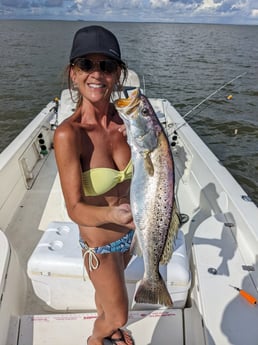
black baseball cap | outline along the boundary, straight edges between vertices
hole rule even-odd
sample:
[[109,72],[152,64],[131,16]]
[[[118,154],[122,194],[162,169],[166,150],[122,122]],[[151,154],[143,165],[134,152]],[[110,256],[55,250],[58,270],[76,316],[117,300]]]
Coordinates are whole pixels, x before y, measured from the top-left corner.
[[70,63],[76,58],[82,57],[88,54],[95,53],[103,54],[117,61],[122,64],[125,64],[121,59],[121,54],[119,44],[117,39],[114,34],[110,31],[101,26],[94,25],[81,28],[75,34],[70,55]]

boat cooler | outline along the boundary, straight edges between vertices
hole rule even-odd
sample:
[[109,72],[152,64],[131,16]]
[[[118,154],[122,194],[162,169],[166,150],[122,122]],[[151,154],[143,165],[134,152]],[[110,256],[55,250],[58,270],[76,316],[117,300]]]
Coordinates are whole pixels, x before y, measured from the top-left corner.
[[[51,222],[47,228],[31,256],[28,262],[27,273],[31,280],[35,294],[53,308],[57,310],[95,310],[94,289],[86,272],[86,280],[83,279],[83,265],[82,252],[79,243],[79,230],[77,225],[71,222]],[[191,278],[183,233],[180,229],[174,244],[174,251],[170,262],[166,265],[160,267],[160,271],[167,284],[167,287],[174,303],[174,308],[183,308],[186,302],[187,296],[191,281]],[[157,309],[158,305],[142,304],[134,303],[134,297],[139,281],[142,277],[144,272],[144,266],[142,257],[133,256],[125,272],[126,282],[129,300],[130,309]]]

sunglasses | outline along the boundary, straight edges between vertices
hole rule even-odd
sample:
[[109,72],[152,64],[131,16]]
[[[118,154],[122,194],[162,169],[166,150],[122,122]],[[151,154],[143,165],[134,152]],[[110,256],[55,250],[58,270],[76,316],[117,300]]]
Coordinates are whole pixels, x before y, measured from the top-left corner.
[[83,71],[88,73],[93,71],[96,70],[96,69],[101,71],[102,72],[110,74],[116,72],[118,67],[118,63],[116,61],[112,60],[105,60],[93,61],[89,59],[83,58],[79,58],[81,59],[76,59],[76,61],[71,65],[76,66]]

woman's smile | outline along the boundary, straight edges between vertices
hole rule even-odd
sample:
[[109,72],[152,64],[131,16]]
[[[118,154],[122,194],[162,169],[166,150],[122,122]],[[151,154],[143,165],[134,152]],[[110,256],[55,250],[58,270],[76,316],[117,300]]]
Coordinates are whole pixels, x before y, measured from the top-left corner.
[[90,83],[88,83],[88,86],[91,88],[95,89],[104,88],[105,86],[105,84]]

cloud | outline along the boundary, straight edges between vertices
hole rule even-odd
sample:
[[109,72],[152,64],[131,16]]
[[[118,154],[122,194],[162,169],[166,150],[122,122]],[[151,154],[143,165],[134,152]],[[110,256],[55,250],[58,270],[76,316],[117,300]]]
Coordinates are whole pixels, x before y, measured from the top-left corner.
[[63,4],[63,0],[48,0],[45,2],[45,6],[48,7],[61,7]]
[[27,0],[2,0],[1,3],[3,5],[7,7],[20,8],[31,8],[35,7],[39,8],[50,7],[62,7],[62,6],[64,2],[63,0],[33,0],[35,1]]
[[112,9],[111,8],[115,11],[116,10],[122,9],[135,8],[139,6],[142,2],[141,0],[133,0],[129,1],[119,0],[75,0],[71,1],[71,7],[81,10],[87,9],[91,9],[93,10],[97,8],[103,8],[101,9],[108,8]]
[[128,1],[120,0],[73,0],[68,9],[68,12],[72,15],[76,16],[79,18],[85,19],[89,18],[92,20],[118,20],[130,20],[130,18],[135,17],[135,12],[138,16],[139,12],[139,8],[141,11],[143,8],[143,0],[126,0]]
[[220,6],[220,2],[219,4],[218,1],[212,0],[203,0],[203,2],[199,5],[197,10],[200,11],[204,11],[209,10],[207,11],[214,10]]
[[237,23],[250,22],[253,24],[258,23],[257,8],[258,10],[258,0],[125,0],[26,0],[0,0],[0,14],[3,13],[13,14],[14,18],[19,16],[29,18],[35,16],[44,18],[65,19],[75,19],[113,21],[134,21],[197,22],[216,22],[220,23],[225,21]]
[[224,0],[226,1],[222,2],[218,8],[220,12],[229,13],[236,11],[240,11],[244,9],[246,6],[246,2],[241,0],[240,1],[230,0]]
[[2,5],[9,7],[20,8],[29,8],[30,6],[30,1],[26,0],[2,0]]
[[196,14],[209,15],[217,16],[217,22],[223,22],[227,17],[229,22],[237,22],[238,21],[242,23],[243,18],[246,18],[246,21],[251,15],[251,7],[254,2],[258,3],[258,0],[203,0],[203,2],[195,11]]
[[258,19],[258,9],[253,9],[251,12],[251,16],[253,17],[257,17]]
[[150,0],[151,7],[156,8],[160,8],[168,6],[170,2],[170,0]]

